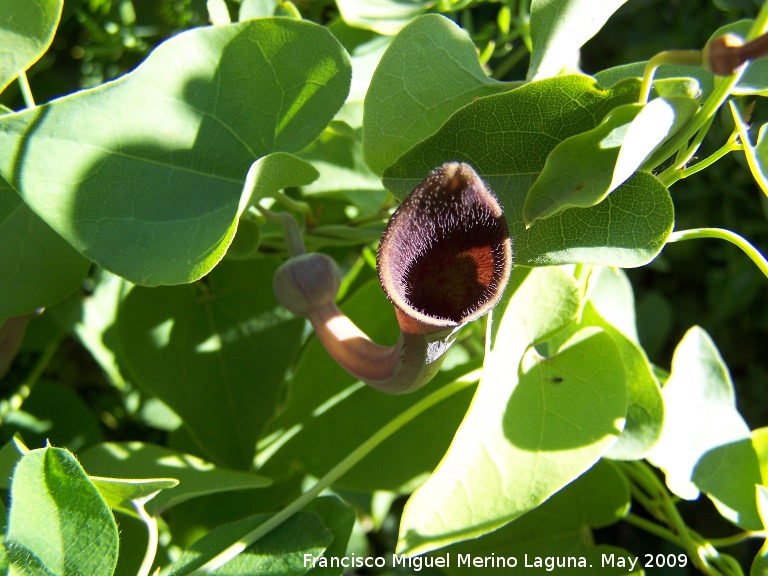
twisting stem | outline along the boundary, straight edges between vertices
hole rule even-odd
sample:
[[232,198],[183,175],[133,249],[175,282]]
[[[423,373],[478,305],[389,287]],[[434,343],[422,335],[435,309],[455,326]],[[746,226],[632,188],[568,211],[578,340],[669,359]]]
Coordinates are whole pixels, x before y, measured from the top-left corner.
[[256,207],[265,217],[281,224],[284,230],[284,236],[286,245],[289,255],[294,256],[303,254],[306,252],[301,231],[297,222],[293,216],[285,212],[274,212],[263,207],[257,204]]
[[751,243],[741,236],[729,230],[716,228],[700,228],[673,232],[669,237],[667,241],[668,243],[701,238],[715,238],[728,241],[741,249],[757,266],[764,275],[768,278],[768,261],[764,255],[755,247]]
[[480,376],[480,370],[475,370],[451,383],[436,390],[398,415],[386,424],[350,453],[321,478],[307,491],[282,510],[270,518],[195,571],[195,575],[207,574],[219,568],[245,550],[255,542],[277,527],[309,503],[323,491],[334,483],[384,441],[415,418],[433,406],[475,383]]
[[136,576],[149,576],[156,557],[158,542],[158,532],[157,519],[146,512],[143,503],[133,502],[135,511],[147,528],[148,536],[148,540],[145,555]]
[[693,66],[701,64],[701,52],[697,50],[675,50],[671,51],[663,51],[653,56],[648,62],[644,70],[640,91],[639,104],[646,104],[649,98],[652,85],[653,78],[657,69],[662,65],[688,65]]

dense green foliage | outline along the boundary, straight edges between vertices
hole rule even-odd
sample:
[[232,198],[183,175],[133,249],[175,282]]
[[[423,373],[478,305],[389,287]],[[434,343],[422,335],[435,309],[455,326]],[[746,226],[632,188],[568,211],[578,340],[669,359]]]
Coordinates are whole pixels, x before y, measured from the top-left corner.
[[[733,31],[748,41],[768,32],[768,2],[623,0],[282,1],[278,0],[0,0],[0,400],[3,542],[0,565],[12,574],[252,574],[410,574],[472,574],[505,569],[499,559],[535,573],[550,573],[563,560],[577,573],[767,574],[768,557],[768,427],[766,336],[768,332],[768,146],[762,136],[768,113],[768,60],[754,59],[731,75],[715,76],[700,50],[714,37]],[[398,339],[398,322],[377,280],[375,248],[393,208],[435,167],[449,160],[470,163],[499,198],[513,244],[515,266],[502,300],[489,316],[464,327],[433,382],[412,394],[391,397],[366,386],[335,363],[304,321],[277,304],[271,278],[291,251],[277,217],[288,214],[299,222],[306,249],[332,255],[344,272],[337,303],[375,341],[389,346]]]

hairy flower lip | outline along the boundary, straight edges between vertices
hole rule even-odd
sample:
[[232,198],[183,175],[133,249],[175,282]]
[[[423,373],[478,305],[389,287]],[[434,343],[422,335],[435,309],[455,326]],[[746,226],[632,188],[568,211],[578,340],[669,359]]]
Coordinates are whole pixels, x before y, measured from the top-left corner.
[[382,287],[395,308],[400,328],[407,333],[429,333],[463,325],[484,315],[497,304],[509,279],[512,258],[511,241],[503,212],[496,198],[468,163],[448,162],[435,169],[411,192],[394,213],[383,235],[377,257],[377,266]]
[[334,303],[342,279],[335,262],[324,253],[305,254],[296,223],[291,217],[283,218],[291,258],[282,265],[275,274],[273,286],[276,297],[287,309],[310,320],[316,335],[333,359],[348,372],[375,389],[391,394],[403,394],[417,390],[429,382],[438,372],[446,353],[463,325],[487,313],[501,298],[509,278],[512,257],[511,242],[500,204],[470,165],[450,161],[435,169],[411,193],[394,213],[383,235],[377,258],[377,267],[382,287],[393,305],[401,332],[397,344],[387,347],[375,344]]

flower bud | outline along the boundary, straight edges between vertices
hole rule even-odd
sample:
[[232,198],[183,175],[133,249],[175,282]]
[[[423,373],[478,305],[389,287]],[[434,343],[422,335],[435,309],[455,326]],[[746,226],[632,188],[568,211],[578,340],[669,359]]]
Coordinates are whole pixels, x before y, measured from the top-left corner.
[[329,304],[333,304],[341,284],[341,276],[335,261],[327,255],[319,253],[310,253],[292,257],[276,270],[273,280],[273,290],[276,297],[282,305],[296,315],[308,317],[316,310]]
[[729,76],[735,73],[746,62],[747,58],[742,52],[743,42],[741,38],[732,34],[728,34],[718,37],[709,42],[704,49],[703,54],[703,66],[710,72],[716,75],[723,76]]

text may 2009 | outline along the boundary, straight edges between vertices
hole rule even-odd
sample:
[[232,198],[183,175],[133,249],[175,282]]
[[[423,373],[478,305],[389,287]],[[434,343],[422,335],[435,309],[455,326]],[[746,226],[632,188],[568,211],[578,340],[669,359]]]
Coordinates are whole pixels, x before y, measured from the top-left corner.
[[[353,554],[349,556],[327,558],[323,556],[316,557],[311,554],[304,554],[304,568],[325,567],[362,568],[404,567],[417,572],[425,568],[473,567],[478,568],[543,568],[549,572],[559,568],[586,568],[591,566],[584,556],[539,556],[524,554],[521,559],[516,556],[505,556],[492,554],[488,556],[474,556],[470,554],[453,554],[447,553],[443,555],[423,556],[407,556],[392,554],[389,558],[382,556],[360,556]],[[616,558],[611,555],[603,555],[602,566],[620,566],[633,567],[637,561],[635,557]]]

